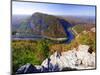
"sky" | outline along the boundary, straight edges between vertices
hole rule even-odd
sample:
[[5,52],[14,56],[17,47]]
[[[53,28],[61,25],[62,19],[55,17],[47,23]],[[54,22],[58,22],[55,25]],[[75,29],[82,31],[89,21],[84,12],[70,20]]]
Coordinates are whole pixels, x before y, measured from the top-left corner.
[[65,15],[80,16],[95,16],[95,6],[91,6],[79,5],[63,4],[57,4],[43,3],[28,2],[14,2],[16,1],[12,2],[12,14],[15,15],[31,15],[35,13],[35,12],[48,13],[46,14],[57,15]]

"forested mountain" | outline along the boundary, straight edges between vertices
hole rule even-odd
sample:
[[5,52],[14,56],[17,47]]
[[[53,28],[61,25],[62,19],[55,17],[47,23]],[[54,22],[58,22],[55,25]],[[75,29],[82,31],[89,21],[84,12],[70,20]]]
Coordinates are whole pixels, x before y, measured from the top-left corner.
[[31,34],[44,35],[45,36],[58,38],[67,36],[65,30],[64,32],[64,28],[63,25],[64,27],[66,23],[66,27],[68,28],[72,25],[71,24],[63,19],[59,18],[56,16],[54,16],[42,13],[37,12],[33,14],[31,14],[33,15],[29,17],[21,22],[20,23],[19,27],[17,27],[16,32],[17,33],[21,34],[19,35],[24,34]]

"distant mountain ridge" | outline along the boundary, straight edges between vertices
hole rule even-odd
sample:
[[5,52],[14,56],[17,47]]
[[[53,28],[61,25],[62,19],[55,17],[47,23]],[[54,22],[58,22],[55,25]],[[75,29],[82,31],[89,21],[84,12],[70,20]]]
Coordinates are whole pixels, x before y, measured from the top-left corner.
[[21,23],[18,29],[17,30],[18,33],[23,34],[35,34],[39,35],[37,34],[46,36],[50,37],[59,38],[66,37],[67,36],[63,26],[63,24],[67,24],[66,25],[68,29],[71,25],[71,24],[63,19],[61,19],[55,16],[42,13],[37,12],[33,14],[32,15],[32,16],[26,20],[22,22]]

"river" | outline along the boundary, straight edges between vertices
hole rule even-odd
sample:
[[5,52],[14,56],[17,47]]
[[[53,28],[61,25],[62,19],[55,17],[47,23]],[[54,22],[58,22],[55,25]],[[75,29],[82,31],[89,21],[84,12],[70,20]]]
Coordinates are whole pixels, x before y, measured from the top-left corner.
[[[71,28],[72,26],[70,23],[62,19],[60,19],[60,23],[61,23],[63,27],[68,39],[67,38],[66,43],[70,43],[75,37]],[[69,30],[69,28],[70,28],[70,29]]]
[[[71,24],[62,19],[59,19],[59,20],[62,25],[67,36],[66,39],[67,37],[66,41],[65,38],[61,38],[63,42],[64,41],[67,43],[70,43],[74,38],[75,37],[71,28],[73,26]],[[46,36],[38,35],[24,36],[20,36],[16,35],[18,36],[14,35],[12,36],[12,40],[38,40],[44,38],[51,39],[51,40],[55,39],[53,40],[57,39],[59,38],[53,38]],[[70,28],[70,29],[69,30],[69,28]],[[63,39],[64,39],[65,40],[63,40]],[[61,40],[60,39],[60,41],[61,41]]]

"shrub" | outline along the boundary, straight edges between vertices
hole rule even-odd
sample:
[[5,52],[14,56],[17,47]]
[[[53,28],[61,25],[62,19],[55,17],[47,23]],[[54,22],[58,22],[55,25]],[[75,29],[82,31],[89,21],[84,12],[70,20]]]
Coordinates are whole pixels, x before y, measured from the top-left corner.
[[14,40],[16,41],[12,41],[12,56],[13,58],[12,59],[13,63],[12,61],[13,65],[13,72],[16,72],[17,69],[23,65],[27,64],[25,63],[30,63],[34,65],[40,65],[43,61],[43,60],[49,56],[49,40],[40,40],[36,41],[26,40]]

